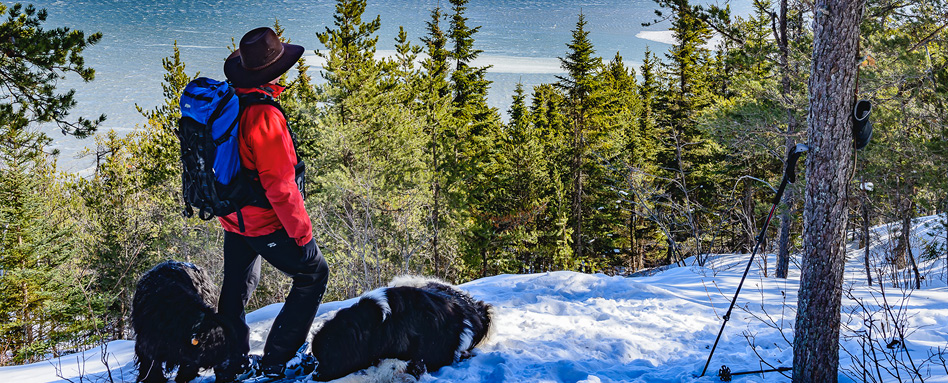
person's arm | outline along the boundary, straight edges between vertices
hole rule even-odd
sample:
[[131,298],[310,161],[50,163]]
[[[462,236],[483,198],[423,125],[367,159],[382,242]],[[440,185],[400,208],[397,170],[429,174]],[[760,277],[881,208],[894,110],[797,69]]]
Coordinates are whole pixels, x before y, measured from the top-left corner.
[[254,163],[267,197],[282,225],[299,246],[303,246],[312,240],[312,224],[305,208],[303,200],[295,181],[295,167],[297,159],[292,140],[286,126],[286,122],[279,110],[270,105],[253,105],[247,111],[248,122],[252,129],[250,146],[254,154]]

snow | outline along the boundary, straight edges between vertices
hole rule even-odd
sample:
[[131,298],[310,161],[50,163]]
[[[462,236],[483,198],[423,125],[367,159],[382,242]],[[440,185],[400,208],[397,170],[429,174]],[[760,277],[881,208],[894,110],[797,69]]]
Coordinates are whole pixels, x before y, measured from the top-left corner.
[[[668,267],[642,277],[615,277],[566,272],[488,277],[464,284],[459,287],[494,306],[494,327],[490,338],[476,349],[473,357],[422,377],[421,382],[718,382],[717,372],[724,364],[734,371],[760,370],[774,367],[791,365],[793,328],[799,276],[798,259],[792,260],[789,279],[779,280],[762,274],[760,257],[756,259],[705,376],[698,378],[749,256],[732,254],[711,256],[706,266]],[[856,362],[863,354],[858,335],[865,333],[870,315],[877,327],[887,313],[879,307],[887,302],[904,325],[908,354],[898,347],[889,352],[904,361],[900,375],[905,381],[910,357],[927,382],[948,382],[948,372],[936,354],[948,348],[948,269],[945,262],[945,232],[937,216],[913,220],[913,252],[919,259],[928,248],[940,248],[938,257],[918,263],[924,277],[921,290],[893,288],[890,279],[885,286],[885,302],[874,277],[873,286],[867,286],[863,259],[864,251],[851,244],[846,271],[839,381],[844,382],[860,381],[863,370]],[[87,352],[23,366],[0,368],[0,382],[37,382],[94,381],[107,381],[106,368],[100,361],[101,351],[98,347]],[[134,381],[133,341],[117,341],[108,343],[108,362],[116,381]],[[252,352],[260,353],[269,327],[282,305],[275,304],[246,315],[252,330]],[[894,247],[898,232],[897,224],[873,227],[871,253],[874,265],[881,265],[886,250]],[[322,304],[315,326],[339,309],[356,303],[356,299]],[[790,381],[784,374],[734,376],[734,382],[763,382]],[[884,381],[899,381],[887,372],[895,369],[884,365],[880,372]],[[883,346],[897,337],[890,328],[879,339]],[[199,382],[213,382],[213,372],[205,372]],[[857,309],[857,300],[867,306],[868,312]],[[905,281],[915,281],[911,274],[904,272]],[[775,256],[767,255],[772,270]]]

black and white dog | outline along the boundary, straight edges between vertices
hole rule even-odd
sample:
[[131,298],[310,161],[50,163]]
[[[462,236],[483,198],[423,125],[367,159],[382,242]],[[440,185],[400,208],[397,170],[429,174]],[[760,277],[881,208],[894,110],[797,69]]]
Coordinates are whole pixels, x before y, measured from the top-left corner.
[[181,383],[189,381],[198,376],[199,369],[212,367],[222,362],[227,354],[224,332],[216,318],[217,289],[205,272],[193,264],[167,260],[155,267],[142,276],[138,282],[132,305],[132,326],[136,334],[135,352],[139,371],[137,381],[148,382],[166,382],[165,372],[170,372],[179,367],[174,381]]
[[470,356],[470,351],[487,338],[491,323],[491,306],[444,282],[429,279],[403,278],[392,282],[392,287],[377,289],[364,294],[354,306],[340,310],[313,335],[312,352],[318,363],[311,377],[318,381],[329,381],[372,366],[384,359],[397,359],[407,361],[407,372],[417,378],[425,372],[434,372],[442,367]]

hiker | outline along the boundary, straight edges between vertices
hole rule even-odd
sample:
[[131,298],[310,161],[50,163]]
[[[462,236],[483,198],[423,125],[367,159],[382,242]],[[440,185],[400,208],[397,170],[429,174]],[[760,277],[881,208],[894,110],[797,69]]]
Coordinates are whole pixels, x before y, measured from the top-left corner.
[[[224,275],[219,300],[218,314],[236,334],[229,359],[214,368],[217,382],[230,382],[255,376],[282,377],[292,368],[299,367],[300,359],[312,359],[306,354],[297,355],[307,336],[327,285],[329,269],[312,235],[312,224],[304,206],[303,196],[295,176],[298,160],[285,116],[274,100],[285,89],[277,84],[278,79],[299,60],[304,50],[303,46],[281,43],[272,29],[265,27],[252,30],[243,36],[236,51],[227,58],[224,64],[224,73],[242,100],[254,97],[270,101],[246,103],[239,120],[239,151],[242,167],[257,174],[271,208],[247,205],[237,212],[218,218],[224,229]],[[271,327],[262,356],[250,355],[249,330],[244,317],[244,309],[259,280],[261,257],[294,280],[282,309]]]

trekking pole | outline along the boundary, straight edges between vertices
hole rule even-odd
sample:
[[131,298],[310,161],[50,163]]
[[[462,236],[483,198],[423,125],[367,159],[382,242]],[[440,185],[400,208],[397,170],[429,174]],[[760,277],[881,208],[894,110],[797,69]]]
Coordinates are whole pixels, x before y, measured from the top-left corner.
[[799,142],[788,154],[786,168],[769,214],[759,235],[757,236],[755,245],[740,282],[730,304],[729,308],[723,318],[724,321],[719,331],[703,370],[699,377],[704,376],[706,372],[727,322],[728,322],[732,311],[755,256],[765,235],[776,208],[781,200],[785,189],[788,183],[794,183],[796,178],[795,175],[795,169],[797,161],[802,154],[808,151],[808,146]]

